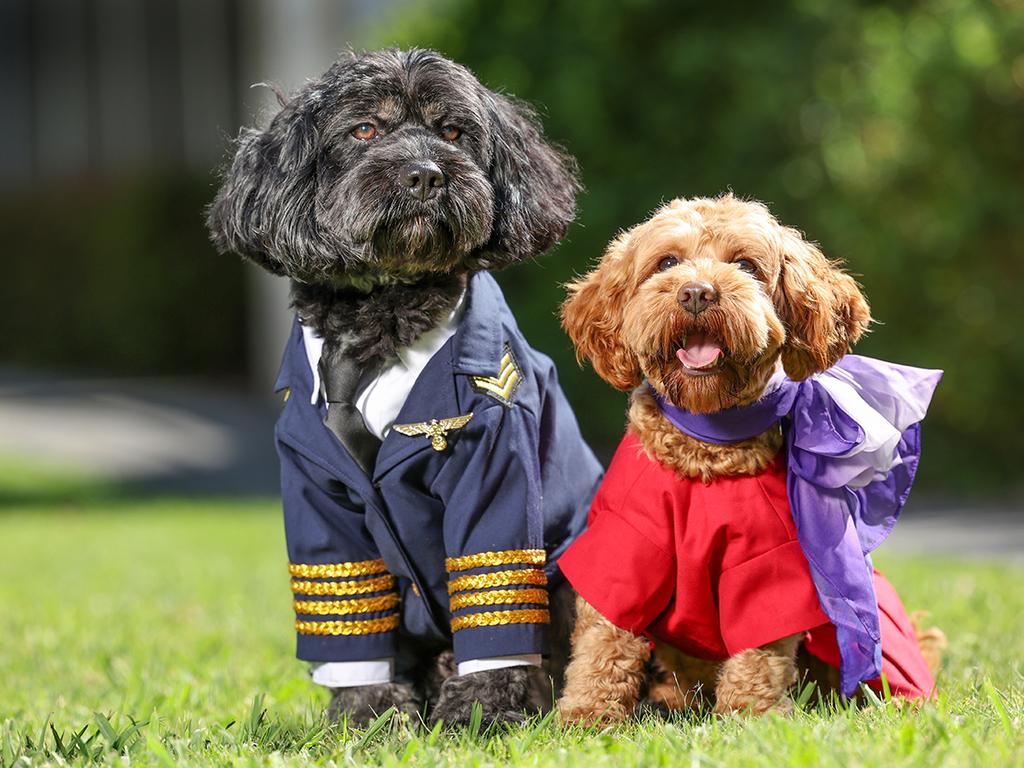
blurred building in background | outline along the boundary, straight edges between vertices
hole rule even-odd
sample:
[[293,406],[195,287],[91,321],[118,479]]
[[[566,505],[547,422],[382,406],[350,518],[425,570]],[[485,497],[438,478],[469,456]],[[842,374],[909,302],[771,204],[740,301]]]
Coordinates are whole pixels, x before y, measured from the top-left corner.
[[[430,46],[468,66],[488,85],[536,104],[547,134],[578,158],[584,185],[577,222],[564,243],[535,263],[518,265],[498,277],[530,343],[553,357],[590,443],[606,457],[623,430],[625,398],[578,365],[556,318],[564,282],[596,259],[610,238],[670,197],[734,192],[766,201],[782,221],[799,227],[862,280],[878,323],[857,351],[946,372],[924,428],[924,458],[915,497],[993,496],[1024,491],[1017,453],[1023,419],[1024,349],[1018,338],[1024,315],[1018,287],[1024,280],[1024,0],[805,0],[705,2],[694,0],[189,0],[4,0],[0,5],[0,141],[0,231],[4,232],[0,281],[0,482],[5,452],[88,460],[108,468],[127,452],[132,477],[166,476],[174,489],[204,490],[223,477],[237,477],[223,488],[274,490],[269,428],[274,408],[259,410],[244,393],[269,394],[287,320],[284,283],[212,251],[202,215],[215,190],[215,174],[239,125],[263,124],[276,107],[270,90],[249,85],[270,79],[289,89],[324,70],[341,47]],[[138,438],[102,426],[127,413],[148,431]],[[67,440],[69,423],[87,438]]]
[[[5,0],[0,6],[0,89],[7,102],[0,123],[0,193],[9,198],[69,184],[108,187],[155,175],[189,177],[210,182],[212,170],[224,161],[229,141],[241,125],[266,120],[278,106],[269,89],[252,85],[270,81],[290,90],[326,68],[346,45],[358,46],[368,17],[385,9],[389,3],[372,0]],[[257,384],[265,385],[276,365],[287,324],[287,282],[250,269],[247,273],[247,364]],[[60,358],[44,362],[60,366]]]
[[[0,91],[6,96],[0,124],[0,217],[9,236],[2,262],[8,275],[0,284],[0,474],[17,474],[22,464],[64,465],[146,490],[274,492],[277,477],[270,432],[275,409],[265,407],[290,323],[286,281],[211,252],[203,227],[203,208],[215,192],[214,172],[225,160],[240,125],[264,124],[278,107],[270,89],[252,84],[271,81],[289,91],[327,68],[341,49],[360,46],[366,23],[390,4],[376,0],[4,0],[0,5]],[[4,455],[20,459],[5,466]]]

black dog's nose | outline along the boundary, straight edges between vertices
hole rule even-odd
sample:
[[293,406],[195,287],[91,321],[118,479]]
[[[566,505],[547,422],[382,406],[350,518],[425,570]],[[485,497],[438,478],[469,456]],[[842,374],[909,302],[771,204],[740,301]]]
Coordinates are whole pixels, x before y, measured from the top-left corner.
[[690,282],[681,286],[677,293],[677,300],[682,307],[695,316],[697,316],[711,305],[718,302],[718,292],[710,283],[702,282]]
[[406,164],[400,171],[400,179],[412,196],[424,201],[432,199],[445,184],[445,177],[438,165],[431,161],[417,161]]

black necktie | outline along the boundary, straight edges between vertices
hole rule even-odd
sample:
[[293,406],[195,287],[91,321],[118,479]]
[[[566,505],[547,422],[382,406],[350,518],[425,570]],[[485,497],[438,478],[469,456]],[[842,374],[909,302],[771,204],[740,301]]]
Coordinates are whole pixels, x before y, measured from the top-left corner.
[[319,366],[328,405],[327,413],[324,423],[338,439],[368,476],[374,465],[381,441],[368,431],[362,418],[355,405],[355,401],[360,379],[368,371],[355,360],[345,355],[341,349],[325,345]]

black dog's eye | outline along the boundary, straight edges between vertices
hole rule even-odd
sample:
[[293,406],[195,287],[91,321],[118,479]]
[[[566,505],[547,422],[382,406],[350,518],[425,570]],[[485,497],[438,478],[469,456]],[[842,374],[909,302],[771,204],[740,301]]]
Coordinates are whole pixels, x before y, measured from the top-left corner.
[[442,127],[440,133],[441,137],[448,141],[456,141],[462,134],[462,130],[456,126],[448,124]]
[[661,259],[658,264],[658,271],[661,272],[669,269],[679,264],[679,260],[675,256],[669,255]]
[[755,275],[757,274],[757,267],[749,260],[741,258],[733,262],[740,269],[748,274]]
[[378,132],[376,127],[371,123],[361,123],[351,130],[351,135],[355,138],[362,141],[367,141],[376,137]]

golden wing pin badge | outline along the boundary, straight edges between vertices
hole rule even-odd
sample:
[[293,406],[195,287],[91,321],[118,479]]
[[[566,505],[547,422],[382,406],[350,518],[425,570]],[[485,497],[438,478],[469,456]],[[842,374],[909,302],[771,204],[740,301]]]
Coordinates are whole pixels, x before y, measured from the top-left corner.
[[439,452],[443,451],[448,447],[447,433],[453,430],[460,429],[473,418],[473,412],[467,414],[443,419],[433,419],[428,422],[422,422],[411,424],[393,425],[393,429],[406,436],[424,436],[430,439],[433,449]]
[[514,394],[521,381],[521,371],[517,362],[514,357],[510,348],[506,345],[503,356],[500,362],[499,371],[497,377],[481,376],[472,376],[471,381],[474,387],[497,399],[505,405],[511,407]]

